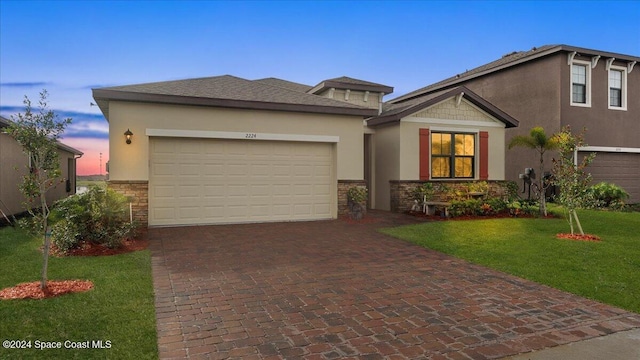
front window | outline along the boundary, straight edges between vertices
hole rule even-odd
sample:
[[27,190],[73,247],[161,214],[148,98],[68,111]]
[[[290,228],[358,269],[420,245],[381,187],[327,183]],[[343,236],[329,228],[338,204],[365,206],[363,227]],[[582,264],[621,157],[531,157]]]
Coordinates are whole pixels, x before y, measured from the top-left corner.
[[609,71],[609,108],[614,109],[620,109],[624,110],[626,107],[626,91],[625,87],[626,83],[626,71],[620,68],[615,69],[612,67]]
[[431,135],[431,150],[432,178],[474,178],[475,151],[475,134],[459,133],[451,133],[433,132]]

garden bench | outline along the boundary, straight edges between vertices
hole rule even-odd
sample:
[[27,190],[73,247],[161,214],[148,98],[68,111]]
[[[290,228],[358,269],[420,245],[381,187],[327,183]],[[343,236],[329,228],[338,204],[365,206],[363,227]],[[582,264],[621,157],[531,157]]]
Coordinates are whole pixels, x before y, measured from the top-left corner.
[[434,215],[437,208],[441,208],[444,212],[445,217],[449,216],[448,212],[448,208],[451,206],[451,202],[435,201],[426,201],[426,196],[423,202],[423,212],[428,215]]

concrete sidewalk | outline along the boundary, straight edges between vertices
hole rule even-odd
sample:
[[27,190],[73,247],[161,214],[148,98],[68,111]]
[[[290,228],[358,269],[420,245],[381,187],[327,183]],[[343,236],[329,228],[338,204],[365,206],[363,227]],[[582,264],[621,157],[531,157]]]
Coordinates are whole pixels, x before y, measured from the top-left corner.
[[506,358],[510,360],[589,360],[593,359],[622,360],[636,360],[640,359],[640,329],[634,329],[587,340],[567,344]]

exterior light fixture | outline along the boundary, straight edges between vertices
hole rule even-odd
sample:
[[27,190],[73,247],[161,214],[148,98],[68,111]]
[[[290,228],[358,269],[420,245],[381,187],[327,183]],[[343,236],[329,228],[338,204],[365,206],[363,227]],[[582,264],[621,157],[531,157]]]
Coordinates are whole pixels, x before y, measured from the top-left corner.
[[127,144],[131,144],[131,138],[133,135],[133,133],[129,130],[131,129],[127,129],[127,130],[124,134],[126,138],[126,142]]

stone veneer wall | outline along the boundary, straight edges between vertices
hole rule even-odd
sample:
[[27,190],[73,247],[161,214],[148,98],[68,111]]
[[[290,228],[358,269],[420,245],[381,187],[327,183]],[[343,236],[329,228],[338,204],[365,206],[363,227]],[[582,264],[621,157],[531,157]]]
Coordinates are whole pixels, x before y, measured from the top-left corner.
[[[409,211],[414,203],[414,199],[412,195],[414,189],[422,185],[425,181],[416,180],[412,181],[392,180],[390,183],[390,208],[392,212],[402,212]],[[511,181],[485,181],[488,183],[489,187],[488,195],[492,197],[507,197],[509,193],[509,189],[508,185]],[[442,200],[441,197],[443,195],[438,193],[438,184],[446,185],[450,189],[455,189],[476,181],[433,181],[434,186],[435,188],[434,201]]]
[[148,181],[124,181],[110,180],[106,183],[108,187],[128,197],[132,203],[132,211],[134,220],[145,226],[148,225]]
[[[347,215],[349,214],[349,210],[347,193],[350,187],[366,187],[366,182],[363,180],[338,180],[338,216]],[[366,201],[362,204],[366,212],[367,206]]]

